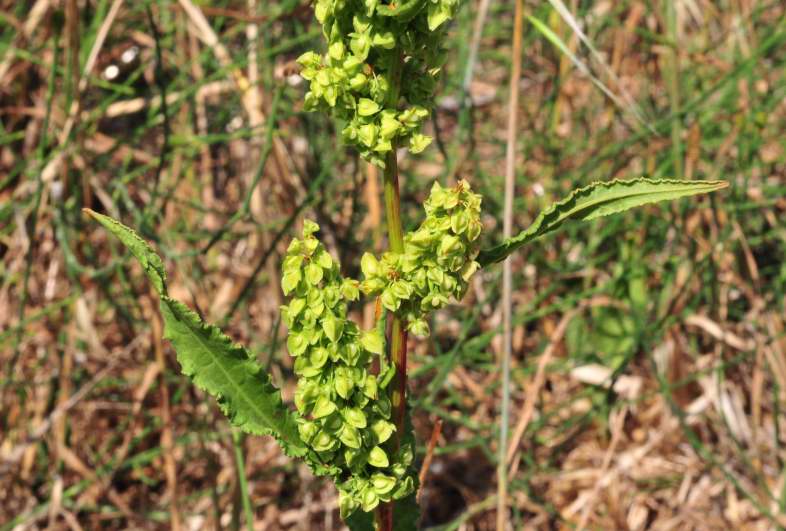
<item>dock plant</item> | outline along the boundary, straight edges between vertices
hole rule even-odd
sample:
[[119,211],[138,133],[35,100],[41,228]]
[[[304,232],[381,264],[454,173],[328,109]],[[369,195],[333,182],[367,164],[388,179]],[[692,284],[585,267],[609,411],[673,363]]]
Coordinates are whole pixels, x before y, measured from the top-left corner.
[[[288,329],[287,347],[297,380],[293,407],[285,403],[256,358],[167,292],[165,265],[149,244],[129,228],[103,214],[87,211],[122,242],[141,264],[159,297],[165,337],[173,343],[182,370],[199,388],[214,396],[231,423],[249,434],[274,436],[287,456],[303,460],[316,475],[331,477],[339,493],[340,514],[353,529],[413,529],[417,526],[415,442],[406,407],[406,365],[408,336],[429,337],[430,314],[462,298],[474,273],[494,266],[519,248],[571,221],[588,221],[650,203],[723,189],[725,182],[639,179],[601,182],[578,189],[542,212],[524,232],[484,249],[483,242],[495,240],[494,235],[483,235],[482,199],[464,179],[447,187],[434,182],[424,203],[424,220],[413,230],[404,234],[400,214],[397,157],[423,151],[431,142],[421,129],[434,109],[434,97],[445,56],[446,35],[459,0],[405,0],[401,3],[376,0],[315,0],[314,11],[326,41],[325,53],[310,51],[300,56],[301,75],[310,83],[304,100],[308,110],[329,112],[338,122],[343,143],[383,170],[386,217],[389,249],[379,256],[366,252],[361,259],[362,279],[345,277],[338,262],[318,239],[319,225],[304,219],[300,236],[292,240],[283,259],[281,288],[288,299],[280,314]],[[349,315],[350,304],[361,299],[378,301],[377,322],[366,331]]]

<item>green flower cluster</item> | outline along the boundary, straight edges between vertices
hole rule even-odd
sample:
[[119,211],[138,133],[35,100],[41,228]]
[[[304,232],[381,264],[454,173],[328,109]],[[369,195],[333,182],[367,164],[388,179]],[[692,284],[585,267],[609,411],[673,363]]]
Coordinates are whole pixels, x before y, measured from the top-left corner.
[[[384,340],[385,318],[379,319],[375,329],[364,331],[347,316],[348,304],[358,299],[360,292],[379,296],[384,307],[403,316],[410,331],[423,337],[428,334],[427,314],[448,304],[451,298],[460,299],[466,291],[468,281],[478,268],[477,262],[481,196],[472,192],[467,182],[461,181],[453,188],[443,188],[436,182],[425,204],[426,219],[417,230],[404,236],[404,253],[385,253],[380,260],[367,253],[362,257],[363,283],[342,277],[338,265],[315,236],[320,227],[310,221],[304,222],[303,237],[292,241],[283,262],[282,289],[291,300],[280,311],[289,331],[287,346],[295,360],[294,369],[299,378],[294,400],[300,416],[298,420],[300,436],[316,453],[320,470],[329,470],[339,489],[341,516],[347,516],[358,508],[368,512],[380,503],[403,498],[415,489],[412,467],[414,442],[411,437],[403,439],[394,451],[390,443],[397,426],[391,421],[391,404],[388,387],[395,375],[395,368],[386,358]],[[379,370],[371,372],[374,359]]]
[[468,183],[462,179],[454,188],[444,188],[435,182],[425,205],[427,217],[418,229],[405,235],[403,253],[386,252],[379,260],[370,253],[364,253],[360,264],[365,278],[359,288],[367,295],[379,295],[384,308],[404,316],[409,331],[421,337],[429,335],[429,327],[426,318],[429,312],[442,308],[453,298],[460,300],[466,291],[469,279],[480,268],[475,259],[479,253],[478,240],[481,230],[480,214],[481,196],[472,192]]
[[399,145],[407,145],[414,154],[428,147],[431,139],[419,132],[433,105],[433,97],[440,70],[446,58],[442,46],[448,20],[452,18],[459,0],[345,0],[316,0],[315,16],[322,25],[329,49],[324,57],[310,50],[297,60],[303,67],[301,76],[310,82],[310,89],[305,98],[306,108],[312,110],[328,110],[345,123],[341,134],[345,142],[355,147],[365,159],[384,167],[385,155]]
[[[290,245],[283,263],[282,289],[292,299],[282,309],[282,317],[289,330],[287,345],[291,355],[296,358],[294,369],[299,377],[294,402],[300,414],[299,423],[300,436],[330,469],[339,490],[342,518],[359,508],[369,512],[380,503],[402,498],[414,490],[414,478],[410,468],[413,457],[412,444],[402,444],[394,456],[384,446],[397,428],[391,421],[391,403],[385,390],[395,375],[395,368],[388,363],[384,354],[383,318],[378,328],[363,332],[347,315],[348,302],[359,298],[358,281],[341,277],[339,266],[313,234],[320,229],[314,222],[305,221],[302,240],[295,239]],[[370,370],[374,356],[379,358],[379,372],[373,375]]]

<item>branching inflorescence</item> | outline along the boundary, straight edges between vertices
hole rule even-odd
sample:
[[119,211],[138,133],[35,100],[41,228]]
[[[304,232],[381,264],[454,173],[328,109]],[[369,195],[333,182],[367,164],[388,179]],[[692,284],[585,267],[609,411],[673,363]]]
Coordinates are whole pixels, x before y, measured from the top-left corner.
[[[727,186],[721,181],[677,181],[640,179],[593,184],[577,190],[536,217],[530,228],[490,249],[479,251],[481,197],[464,180],[447,189],[435,183],[425,204],[426,218],[417,229],[403,236],[400,221],[395,150],[399,145],[419,153],[431,141],[419,130],[433,107],[434,90],[444,55],[442,48],[447,25],[459,0],[406,0],[403,4],[373,0],[316,0],[315,10],[328,43],[326,56],[311,51],[301,56],[302,76],[311,82],[305,105],[311,109],[330,110],[342,123],[342,138],[372,163],[385,167],[385,193],[391,249],[378,258],[367,252],[361,259],[363,282],[342,277],[339,266],[315,236],[319,226],[306,220],[301,238],[291,242],[283,262],[282,287],[290,302],[280,310],[288,331],[287,345],[298,379],[294,411],[285,405],[267,374],[251,354],[167,293],[164,265],[154,250],[131,229],[100,213],[87,211],[124,243],[141,264],[159,297],[165,337],[173,343],[183,370],[200,387],[215,397],[232,423],[248,433],[275,436],[288,456],[303,458],[317,475],[330,475],[339,489],[341,515],[345,518],[359,509],[367,513],[396,499],[415,504],[414,437],[405,420],[406,330],[422,338],[429,335],[429,314],[464,296],[470,279],[477,270],[503,260],[515,250],[571,221],[587,221],[650,203],[710,192]],[[372,330],[362,330],[348,315],[349,305],[362,294],[376,298],[392,317],[386,342],[386,317],[380,314]],[[393,506],[385,505],[377,513],[377,525],[384,530],[393,529]],[[396,520],[398,529],[414,529],[413,514],[398,514]],[[369,529],[368,517],[363,524],[349,522],[356,529]]]
[[[367,252],[362,258],[363,282],[342,278],[337,265],[314,236],[318,228],[313,222],[305,222],[302,240],[294,240],[283,263],[282,289],[293,297],[281,312],[289,330],[288,347],[299,379],[295,402],[301,416],[299,427],[301,437],[332,470],[339,491],[342,517],[360,507],[368,513],[381,503],[411,495],[417,482],[412,465],[414,447],[410,433],[391,439],[397,428],[387,388],[397,373],[384,348],[385,319],[380,318],[374,330],[362,331],[347,315],[347,304],[363,294],[380,297],[383,306],[407,324],[409,330],[418,336],[428,336],[427,314],[464,295],[467,280],[477,269],[480,199],[463,180],[456,188],[443,189],[436,183],[426,204],[427,218],[419,229],[405,236],[403,253],[387,252],[379,260]],[[341,138],[369,161],[384,168],[388,154],[402,145],[414,153],[422,151],[432,140],[420,132],[424,120],[429,116],[439,73],[446,56],[442,46],[448,21],[452,17],[459,0],[411,0],[401,3],[372,0],[316,0],[315,13],[327,42],[327,53],[306,52],[298,60],[303,67],[301,75],[311,83],[305,99],[306,109],[330,111],[342,124]]]
[[[415,481],[411,469],[413,450],[411,443],[387,450],[383,447],[397,429],[391,421],[391,403],[385,391],[394,374],[384,355],[384,334],[379,327],[363,332],[347,315],[348,303],[359,298],[358,281],[341,277],[339,266],[314,236],[319,227],[311,221],[305,221],[302,240],[295,239],[289,247],[283,266],[282,284],[284,292],[292,297],[288,306],[282,307],[282,316],[289,329],[288,350],[295,359],[295,371],[299,378],[294,402],[300,414],[299,431],[301,437],[331,469],[339,491],[342,517],[360,507],[365,511],[372,511],[379,503],[399,499],[413,492]],[[373,375],[372,368],[375,357],[380,371]]]
[[475,260],[479,252],[478,239],[481,231],[480,214],[481,197],[471,191],[469,184],[462,180],[454,187],[445,189],[435,182],[429,197],[425,203],[426,219],[417,230],[404,235],[404,253],[386,252],[380,260],[366,252],[362,258],[361,265],[365,279],[359,287],[366,295],[379,295],[383,306],[393,312],[398,312],[408,324],[408,330],[423,338],[429,335],[428,313],[446,306],[451,299],[460,300],[466,291],[467,283],[480,266]]
[[305,98],[306,108],[328,110],[343,123],[342,137],[347,144],[355,147],[364,158],[380,166],[385,166],[385,155],[397,146],[407,145],[412,153],[418,153],[428,146],[431,139],[420,132],[423,122],[430,115],[437,80],[446,56],[443,48],[444,34],[458,4],[458,0],[412,0],[383,2],[378,0],[316,0],[315,16],[322,25],[328,51],[324,56],[311,51],[302,55],[298,60],[303,67],[301,76],[310,81],[310,89]]
[[477,269],[480,199],[462,180],[456,187],[446,189],[435,184],[425,204],[427,218],[419,228],[405,236],[404,254],[388,252],[379,260],[367,252],[362,258],[363,282],[342,277],[338,265],[315,236],[319,226],[309,220],[304,223],[303,238],[292,240],[283,263],[282,289],[290,298],[288,305],[282,307],[283,319],[289,330],[287,345],[291,355],[296,358],[294,369],[299,377],[295,398],[301,439],[316,453],[334,478],[340,493],[341,514],[346,516],[359,507],[368,512],[380,503],[402,498],[412,493],[415,483],[412,439],[408,436],[397,447],[388,443],[397,427],[391,420],[391,402],[386,391],[396,372],[385,354],[384,319],[380,318],[375,328],[364,332],[347,316],[348,304],[358,299],[360,291],[380,297],[383,307],[406,318],[411,331],[421,336],[428,335],[428,314],[463,296],[469,279]]

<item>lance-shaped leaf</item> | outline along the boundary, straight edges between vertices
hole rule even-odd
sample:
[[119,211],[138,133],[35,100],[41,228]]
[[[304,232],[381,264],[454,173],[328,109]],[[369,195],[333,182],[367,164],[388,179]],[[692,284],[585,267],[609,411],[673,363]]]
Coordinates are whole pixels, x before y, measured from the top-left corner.
[[222,411],[234,425],[251,434],[272,435],[277,438],[286,454],[296,457],[304,457],[313,462],[306,446],[299,436],[295,415],[283,405],[280,393],[272,384],[268,375],[243,347],[233,343],[218,327],[203,322],[196,313],[183,304],[169,297],[166,290],[166,275],[162,261],[149,244],[130,229],[112,218],[84,209],[119,239],[131,252],[140,263],[159,295],[161,312],[164,320],[164,337],[172,342],[183,373],[190,377],[199,388],[216,397]]
[[574,191],[565,199],[549,207],[538,216],[529,228],[499,245],[481,252],[477,260],[483,266],[500,262],[517,249],[537,238],[561,227],[566,221],[587,221],[600,217],[618,213],[642,205],[694,195],[712,192],[727,187],[728,183],[724,181],[697,181],[657,180],[643,178],[631,180],[618,180],[596,183]]

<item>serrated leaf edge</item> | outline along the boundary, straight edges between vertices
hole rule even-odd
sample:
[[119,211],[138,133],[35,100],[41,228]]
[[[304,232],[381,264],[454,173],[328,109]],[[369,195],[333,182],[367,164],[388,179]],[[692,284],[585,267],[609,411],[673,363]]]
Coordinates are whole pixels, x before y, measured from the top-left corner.
[[[599,198],[575,209],[570,209],[565,213],[565,207],[587,195],[597,192],[599,188],[610,188],[620,186],[635,186],[640,184],[685,186],[690,185],[692,189],[683,191],[672,189],[657,190],[631,194],[628,198],[639,196],[665,195],[675,193],[680,193],[679,197],[685,197],[714,191],[727,187],[728,183],[724,181],[700,181],[664,180],[644,178],[625,180],[615,180],[603,182],[596,182],[573,191],[566,198],[554,203],[541,212],[529,227],[512,238],[490,249],[481,251],[477,259],[481,267],[500,262],[517,249],[529,242],[560,227],[563,222],[571,219],[582,212],[623,198],[617,197]],[[646,200],[639,204],[592,214],[582,220],[587,221],[619,213],[634,207],[669,200],[673,197],[663,197]],[[546,223],[555,213],[558,219]]]
[[279,411],[284,418],[275,419],[257,407],[254,397],[249,397],[244,389],[234,381],[213,355],[212,365],[219,367],[223,372],[226,380],[237,389],[247,404],[260,418],[274,420],[273,424],[281,424],[286,430],[279,431],[275,426],[260,426],[256,429],[254,420],[243,417],[240,408],[233,407],[229,396],[221,394],[218,389],[213,389],[201,378],[187,358],[176,348],[177,357],[185,375],[199,388],[216,398],[222,411],[232,423],[248,433],[274,436],[287,456],[304,458],[316,475],[332,474],[336,471],[323,463],[300,439],[296,425],[297,414],[285,407],[279,391],[270,381],[269,377],[243,346],[234,342],[216,326],[202,321],[198,314],[181,302],[167,296],[166,273],[163,262],[151,245],[132,229],[110,217],[85,208],[84,212],[95,219],[120,241],[132,254],[140,264],[159,295],[159,305],[165,321],[164,337],[174,343],[172,335],[173,320],[184,326],[209,355],[211,351],[204,338],[194,331],[195,326],[206,336],[223,344],[229,353],[247,366],[249,377],[255,378],[272,409]]

